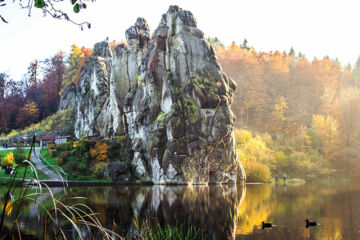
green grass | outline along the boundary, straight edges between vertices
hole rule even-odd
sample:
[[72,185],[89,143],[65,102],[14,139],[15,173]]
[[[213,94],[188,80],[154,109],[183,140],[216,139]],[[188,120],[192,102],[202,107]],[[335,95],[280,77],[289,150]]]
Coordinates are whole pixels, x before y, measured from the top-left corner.
[[[4,179],[10,179],[12,175],[6,174],[4,169],[1,169],[0,172],[0,178],[2,178],[5,182],[6,180]],[[45,174],[37,169],[38,178],[41,180],[45,180],[50,178]],[[17,178],[21,178],[24,176],[25,170],[25,166],[21,166],[18,171]],[[25,178],[29,179],[30,178],[35,178],[35,174],[32,172],[30,168],[28,168],[28,169],[26,172]]]
[[[4,169],[1,169],[0,172],[0,177],[4,182],[8,182],[7,178],[8,179],[10,179],[12,175],[6,174]],[[49,177],[38,169],[36,169],[37,171],[38,177],[40,180],[44,180],[49,179]],[[25,170],[25,166],[20,166],[22,167],[19,167],[17,178],[21,178],[24,176]],[[35,176],[35,175],[31,170],[29,167],[26,173],[25,178],[34,178]],[[3,156],[4,157],[9,153],[15,151],[13,150],[4,150],[0,151],[0,160]],[[29,155],[30,149],[24,149],[24,150],[26,157]]]
[[51,159],[49,152],[47,148],[42,148],[40,154],[41,156],[47,160],[48,161],[43,161],[43,159],[41,159],[42,163],[46,166],[52,165],[56,165],[56,157],[52,157]]
[[[0,152],[0,156],[4,156],[5,157],[8,153],[13,152],[15,151],[13,150],[1,150]],[[30,149],[24,149],[24,151],[26,155],[27,156],[28,156]]]

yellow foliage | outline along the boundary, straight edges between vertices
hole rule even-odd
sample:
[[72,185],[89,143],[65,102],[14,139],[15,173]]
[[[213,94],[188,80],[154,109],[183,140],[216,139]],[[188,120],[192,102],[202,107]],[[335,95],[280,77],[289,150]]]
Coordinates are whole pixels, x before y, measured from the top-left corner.
[[98,161],[109,161],[108,152],[109,148],[107,144],[105,143],[103,143],[97,142],[94,148],[91,148],[90,151],[91,157],[96,159]]
[[265,182],[270,180],[271,176],[270,170],[269,167],[263,164],[255,162],[244,162],[243,166],[245,170],[247,178],[247,181],[252,182]]
[[239,156],[241,162],[255,162],[264,163],[270,159],[273,153],[266,145],[265,143],[260,136],[256,136],[251,138],[246,142],[240,145],[240,147],[238,144],[238,149],[237,149]]
[[337,146],[338,139],[339,135],[338,125],[337,121],[330,116],[318,115],[313,115],[312,123],[312,127],[316,132],[321,142],[321,144],[323,148],[324,153],[327,155],[334,151]]
[[285,116],[284,115],[287,108],[288,108],[286,100],[283,96],[280,96],[277,101],[277,102],[274,106],[274,111],[271,113],[275,116],[282,120],[286,120]]
[[45,128],[45,130],[49,131],[50,129],[51,131],[51,127],[48,125],[46,125]]
[[18,132],[14,129],[10,130],[12,131],[6,136],[9,137],[14,136],[18,134]]
[[4,166],[14,166],[14,156],[12,152],[8,153],[6,156],[6,158],[5,156],[1,162],[1,165]]
[[237,145],[240,145],[245,143],[249,141],[252,137],[252,132],[249,131],[244,129],[237,129],[236,127],[235,132],[235,137]]

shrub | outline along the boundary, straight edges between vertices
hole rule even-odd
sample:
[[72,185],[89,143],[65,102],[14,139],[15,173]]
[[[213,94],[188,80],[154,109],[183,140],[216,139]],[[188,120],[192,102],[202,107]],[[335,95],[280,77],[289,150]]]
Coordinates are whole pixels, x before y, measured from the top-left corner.
[[55,149],[56,147],[55,148],[55,143],[52,141],[47,141],[46,145],[48,149]]
[[109,158],[108,153],[109,147],[105,142],[101,143],[102,142],[97,142],[95,146],[96,147],[91,148],[90,150],[90,154],[92,158],[98,160],[96,161],[101,161],[105,162],[109,161]]
[[63,169],[64,171],[73,175],[73,173],[77,167],[78,163],[73,161],[69,162],[63,165]]
[[8,153],[1,161],[1,166],[5,167],[8,166],[12,166],[14,165],[13,161],[14,163],[14,156],[12,152]]
[[101,162],[94,164],[91,169],[91,177],[95,178],[100,179],[104,177],[104,171],[106,164],[105,162]]
[[13,151],[14,157],[14,159],[17,164],[21,164],[26,158],[27,160],[27,157],[24,149],[20,148],[18,148]]
[[50,149],[49,150],[50,157],[56,157],[57,153],[56,149],[54,148]]
[[63,158],[59,157],[58,157],[56,160],[56,165],[59,166],[63,166],[63,161],[64,163]]
[[67,143],[63,143],[56,145],[56,150],[59,151],[71,151],[73,148],[73,143],[71,142],[65,142]]
[[71,152],[65,151],[66,152],[62,152],[59,157],[63,159],[64,160],[66,160],[71,154]]
[[269,181],[271,176],[270,171],[270,169],[266,165],[254,162],[245,162],[244,165],[245,170],[248,182],[262,182]]

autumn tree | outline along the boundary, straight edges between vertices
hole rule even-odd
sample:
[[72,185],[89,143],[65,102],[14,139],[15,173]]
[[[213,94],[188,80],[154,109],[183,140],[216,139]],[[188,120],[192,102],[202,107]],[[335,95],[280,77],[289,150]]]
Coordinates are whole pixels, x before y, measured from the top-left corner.
[[39,111],[38,107],[35,102],[30,102],[26,104],[25,105],[24,107],[20,109],[19,113],[17,116],[17,124],[20,126],[26,126],[38,121],[39,119]]
[[67,60],[68,67],[67,69],[67,73],[64,75],[62,84],[62,88],[60,92],[60,96],[61,95],[63,91],[67,88],[72,85],[75,85],[78,77],[78,70],[80,67],[80,62],[83,57],[84,59],[84,52],[80,49],[74,44],[73,43],[71,52]]
[[52,113],[56,113],[60,99],[59,93],[62,87],[63,77],[66,72],[66,67],[63,55],[63,52],[59,52],[54,56],[44,61],[44,67],[43,69],[44,73],[44,77],[41,88],[42,88],[42,96],[41,94],[42,99],[40,108],[42,109],[41,116],[46,116]]

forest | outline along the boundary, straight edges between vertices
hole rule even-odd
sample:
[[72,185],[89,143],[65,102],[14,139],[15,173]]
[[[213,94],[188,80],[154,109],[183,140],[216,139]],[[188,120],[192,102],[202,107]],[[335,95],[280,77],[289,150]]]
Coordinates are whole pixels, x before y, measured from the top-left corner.
[[[224,72],[236,82],[237,87],[232,104],[232,110],[236,117],[236,128],[235,132],[239,157],[246,171],[249,181],[266,181],[286,173],[289,177],[310,180],[317,178],[330,177],[336,178],[357,177],[360,170],[359,147],[360,130],[359,125],[360,107],[360,58],[354,66],[341,64],[338,60],[328,57],[309,59],[303,54],[292,49],[288,52],[271,51],[267,52],[260,52],[249,46],[246,40],[241,44],[234,43],[226,47],[216,38],[208,38],[216,53],[217,58]],[[75,86],[79,82],[81,67],[92,54],[92,49],[73,45],[69,54],[59,51],[56,55],[44,60],[34,60],[29,66],[21,81],[16,81],[4,72],[0,74],[0,132],[3,137],[10,136],[29,128],[33,130],[39,128],[51,129],[54,121],[49,120],[57,111],[61,95],[68,87]],[[113,50],[117,44],[114,40],[111,44]],[[42,120],[45,124],[39,124]]]

